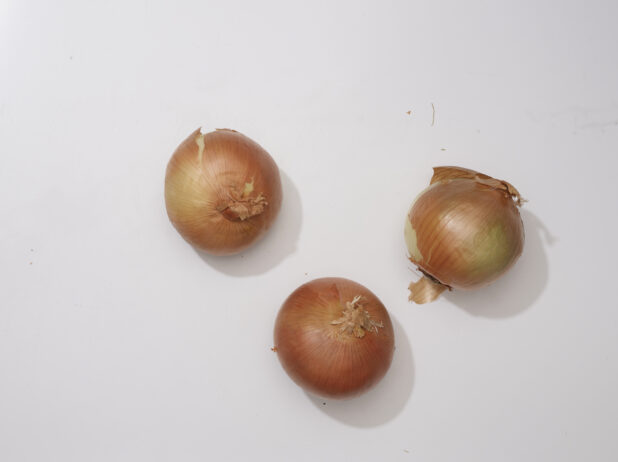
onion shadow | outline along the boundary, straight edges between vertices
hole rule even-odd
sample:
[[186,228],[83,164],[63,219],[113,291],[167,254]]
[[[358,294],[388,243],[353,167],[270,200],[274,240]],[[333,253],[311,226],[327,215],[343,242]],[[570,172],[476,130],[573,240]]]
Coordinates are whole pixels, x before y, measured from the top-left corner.
[[243,277],[262,274],[273,268],[296,251],[302,223],[302,206],[299,191],[289,177],[280,169],[283,194],[282,206],[278,216],[272,226],[266,233],[264,237],[246,250],[236,255],[224,256],[214,256],[193,247],[194,251],[198,254],[201,259],[212,267],[221,272],[232,276]]
[[452,303],[474,316],[490,318],[508,318],[518,315],[533,305],[543,292],[549,280],[549,267],[547,255],[545,251],[545,245],[552,245],[556,240],[537,216],[527,210],[521,210],[521,214],[524,225],[525,235],[524,249],[522,255],[513,267],[496,281],[488,286],[474,290],[455,290],[445,293],[444,297]]
[[334,419],[351,426],[363,428],[374,427],[384,424],[394,419],[404,408],[411,395],[414,382],[414,365],[411,347],[405,331],[397,320],[391,315],[395,338],[395,350],[392,363],[384,378],[373,388],[359,397],[341,400],[327,399],[305,392],[310,401],[323,412]]

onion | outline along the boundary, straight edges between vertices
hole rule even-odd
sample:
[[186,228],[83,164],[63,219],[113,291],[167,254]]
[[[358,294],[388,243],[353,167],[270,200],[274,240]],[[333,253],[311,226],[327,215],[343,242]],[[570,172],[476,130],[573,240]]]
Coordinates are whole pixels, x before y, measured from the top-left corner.
[[283,368],[298,385],[310,392],[327,398],[344,398],[357,395],[369,389],[383,377],[389,368],[394,350],[394,335],[391,320],[384,306],[376,296],[364,286],[344,278],[322,278],[306,283],[295,290],[286,300],[280,310],[275,323],[274,335],[275,349]]
[[214,255],[227,255],[240,252],[258,240],[272,224],[281,208],[282,188],[278,168],[271,156],[259,145],[247,137],[233,130],[221,129],[203,135],[198,129],[179,145],[168,163],[165,180],[165,199],[168,216],[173,225],[186,241],[198,248]]
[[424,275],[419,281],[410,284],[410,300],[420,304],[432,301],[447,288],[473,289],[488,284],[508,270],[520,256],[524,242],[524,230],[518,207],[524,202],[519,193],[511,184],[474,171],[458,167],[436,167],[429,187],[421,193],[412,205],[405,221],[405,238],[410,258]]

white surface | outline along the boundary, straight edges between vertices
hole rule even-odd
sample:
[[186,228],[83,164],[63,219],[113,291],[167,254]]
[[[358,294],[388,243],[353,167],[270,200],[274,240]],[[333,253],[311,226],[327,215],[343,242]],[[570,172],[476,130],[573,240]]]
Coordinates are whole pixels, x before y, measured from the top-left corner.
[[[220,460],[617,461],[618,317],[615,288],[618,115],[616,1],[382,1],[367,2],[205,1],[54,1],[0,0],[0,409],[0,459],[4,461],[191,461]],[[429,182],[432,165],[459,164],[510,181],[530,200],[522,212],[528,238],[523,256],[513,271],[490,288],[470,293],[453,292],[428,307],[408,304],[406,284],[415,276],[406,260],[402,235],[403,219],[410,201]],[[163,204],[163,170],[176,145],[198,126],[235,128],[256,140],[274,156],[284,174],[285,199],[280,219],[270,235],[252,250],[233,258],[201,258],[169,225]],[[377,388],[361,398],[341,403],[308,397],[287,378],[271,350],[274,316],[285,297],[302,282],[326,275],[348,277],[368,286],[384,301],[396,323],[397,351],[391,370]]]

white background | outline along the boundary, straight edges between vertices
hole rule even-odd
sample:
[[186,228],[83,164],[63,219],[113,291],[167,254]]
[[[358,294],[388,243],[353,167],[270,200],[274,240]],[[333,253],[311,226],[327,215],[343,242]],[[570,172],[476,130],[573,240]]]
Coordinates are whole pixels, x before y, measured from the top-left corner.
[[[1,461],[366,461],[618,461],[618,312],[616,300],[618,125],[618,4],[614,1],[203,1],[58,1],[0,0],[0,455]],[[429,183],[432,165],[458,164],[512,182],[529,201],[521,211],[527,233],[524,254],[511,272],[493,286],[473,292],[451,292],[429,306],[408,304],[407,284],[417,277],[407,260],[402,234],[407,205]],[[238,257],[200,257],[169,225],[163,202],[164,170],[174,148],[198,126],[235,128],[256,140],[271,153],[282,170],[285,196],[280,218],[266,239]],[[375,389],[358,399],[339,402],[310,397],[288,379],[271,350],[273,321],[283,300],[297,285],[321,276],[345,276],[366,285],[382,299],[395,321],[397,350],[390,372]]]

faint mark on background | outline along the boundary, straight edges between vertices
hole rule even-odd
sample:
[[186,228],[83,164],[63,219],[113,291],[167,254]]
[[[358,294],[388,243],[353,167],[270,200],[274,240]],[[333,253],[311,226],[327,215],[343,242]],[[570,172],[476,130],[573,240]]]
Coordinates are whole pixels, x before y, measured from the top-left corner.
[[618,104],[609,104],[605,106],[572,105],[553,112],[539,113],[528,112],[534,121],[541,121],[560,126],[568,129],[575,133],[580,131],[589,132],[595,131],[600,132],[618,128]]

